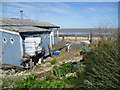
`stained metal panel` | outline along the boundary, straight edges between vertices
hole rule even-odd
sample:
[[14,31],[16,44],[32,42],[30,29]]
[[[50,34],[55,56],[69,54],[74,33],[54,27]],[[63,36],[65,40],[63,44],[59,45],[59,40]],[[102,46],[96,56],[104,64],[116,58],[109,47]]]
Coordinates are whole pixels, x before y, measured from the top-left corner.
[[47,56],[50,55],[50,49],[49,51],[50,41],[50,37],[48,36],[44,37],[43,38],[43,47],[46,51],[45,50],[45,55],[43,56]]
[[58,37],[54,37],[54,44],[58,43],[59,41]]
[[0,62],[2,62],[2,31],[0,31]]
[[[8,64],[17,65],[15,66],[20,66],[21,61],[22,57],[22,55],[20,43],[20,36],[19,35],[6,32],[2,32],[2,62]],[[3,39],[6,39],[6,41],[3,41]],[[13,40],[11,40],[12,37]]]

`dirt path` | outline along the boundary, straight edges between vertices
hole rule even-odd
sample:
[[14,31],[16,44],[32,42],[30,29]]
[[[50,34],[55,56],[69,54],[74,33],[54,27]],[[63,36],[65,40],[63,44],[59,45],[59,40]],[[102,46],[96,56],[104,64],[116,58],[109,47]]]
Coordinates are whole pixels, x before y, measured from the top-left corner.
[[[34,74],[41,75],[41,76],[45,75],[45,73],[51,72],[53,67],[56,66],[58,66],[62,64],[62,63],[75,62],[79,62],[82,58],[83,57],[79,55],[80,50],[75,50],[77,51],[68,52],[70,53],[66,52],[62,52],[61,55],[55,56],[54,55],[51,59],[50,57],[46,59],[46,62],[41,64],[42,65],[37,65],[32,69],[24,71],[19,72],[21,73],[17,73],[10,75],[6,76],[9,78],[13,77],[11,78],[20,78],[21,79],[25,77],[26,76]],[[57,63],[53,65],[49,62],[52,60],[55,59]]]

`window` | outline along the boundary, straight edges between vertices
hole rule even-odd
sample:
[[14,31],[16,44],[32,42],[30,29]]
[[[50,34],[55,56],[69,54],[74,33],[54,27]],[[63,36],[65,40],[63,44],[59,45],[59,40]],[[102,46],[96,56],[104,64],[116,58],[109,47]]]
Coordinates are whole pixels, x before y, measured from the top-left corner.
[[7,43],[7,40],[4,36],[3,38],[3,42],[6,43]]
[[15,41],[11,36],[10,41],[12,43],[12,45]]

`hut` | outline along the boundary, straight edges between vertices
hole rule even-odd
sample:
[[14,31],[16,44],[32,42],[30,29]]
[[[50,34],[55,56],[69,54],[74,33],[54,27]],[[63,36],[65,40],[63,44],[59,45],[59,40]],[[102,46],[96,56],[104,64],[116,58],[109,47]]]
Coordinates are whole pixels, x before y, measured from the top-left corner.
[[23,57],[30,57],[35,55],[37,51],[37,53],[38,53],[42,52],[43,48],[45,50],[43,55],[41,55],[45,57],[49,55],[50,55],[50,50],[52,49],[52,45],[58,42],[58,38],[56,37],[54,37],[54,33],[59,31],[57,29],[61,27],[45,22],[41,22],[41,21],[25,19],[11,18],[7,18],[1,17],[0,20],[0,39],[1,39],[0,44],[0,62],[7,64],[11,64],[17,66],[21,66],[21,61]]

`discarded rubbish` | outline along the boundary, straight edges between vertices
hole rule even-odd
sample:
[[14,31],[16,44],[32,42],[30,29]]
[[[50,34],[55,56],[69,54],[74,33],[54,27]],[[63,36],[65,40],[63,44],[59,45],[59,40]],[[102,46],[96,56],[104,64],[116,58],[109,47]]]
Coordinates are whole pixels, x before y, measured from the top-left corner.
[[54,53],[53,51],[53,55],[60,55],[60,53],[55,51]]
[[82,49],[86,52],[90,52],[90,49],[85,46],[82,46]]
[[53,55],[60,55],[62,52],[58,50],[57,49],[54,53],[53,51]]
[[76,42],[74,43],[70,43],[67,47],[67,51],[70,52],[71,51],[80,49],[82,47],[82,43],[80,42]]
[[77,71],[78,69],[78,63],[77,62],[73,62],[72,64],[72,68],[73,66]]
[[58,52],[61,54],[62,52],[58,50],[55,51]]
[[83,51],[81,51],[80,54],[81,55],[85,54],[85,52]]
[[80,42],[83,43],[90,44],[90,41],[89,40],[85,40]]
[[85,43],[83,43],[82,50],[85,52],[90,52],[90,44],[89,47],[86,47]]

